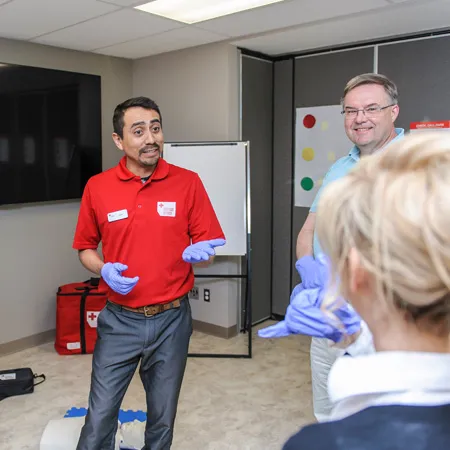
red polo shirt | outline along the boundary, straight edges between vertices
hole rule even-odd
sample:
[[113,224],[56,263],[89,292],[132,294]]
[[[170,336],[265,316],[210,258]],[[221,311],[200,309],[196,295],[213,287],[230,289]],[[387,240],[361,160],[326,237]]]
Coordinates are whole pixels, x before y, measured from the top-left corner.
[[145,183],[126,168],[125,156],[116,167],[94,176],[87,182],[83,195],[73,245],[74,250],[96,249],[101,241],[104,262],[121,262],[129,267],[122,274],[128,277],[140,276],[139,281],[129,294],[125,295],[118,294],[108,288],[110,301],[133,307],[167,302],[184,295],[193,287],[194,277],[192,265],[182,260],[182,253],[191,243],[218,238],[225,238],[207,193],[198,175],[193,172],[168,163],[161,159],[149,180]]

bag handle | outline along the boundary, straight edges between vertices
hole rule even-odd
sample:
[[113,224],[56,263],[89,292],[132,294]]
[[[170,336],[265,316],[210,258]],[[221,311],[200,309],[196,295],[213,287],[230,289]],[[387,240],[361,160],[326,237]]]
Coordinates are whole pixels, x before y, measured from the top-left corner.
[[92,277],[88,280],[84,281],[85,284],[89,284],[89,285],[94,287],[98,287],[100,282],[100,277]]
[[87,291],[94,290],[98,289],[100,281],[100,278],[93,277],[83,282],[84,286],[74,288],[76,289],[74,290],[81,291]]
[[33,385],[34,386],[36,386],[43,383],[46,379],[46,376],[44,374],[36,375],[38,374],[33,374],[33,378],[35,379],[42,378],[42,380],[36,383],[35,381]]
[[82,283],[86,285],[81,287],[76,287],[75,290],[82,291],[88,291],[98,289],[100,280],[100,278],[93,277],[88,280],[87,280]]

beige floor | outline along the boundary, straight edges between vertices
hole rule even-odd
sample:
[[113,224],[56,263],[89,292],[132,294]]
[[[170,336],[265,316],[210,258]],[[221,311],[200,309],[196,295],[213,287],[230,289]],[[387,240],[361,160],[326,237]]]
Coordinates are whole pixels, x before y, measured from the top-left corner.
[[[276,340],[264,340],[254,336],[253,359],[219,359],[189,358],[178,410],[173,450],[279,450],[287,438],[301,426],[313,421],[311,401],[311,384],[309,366],[309,338],[295,336]],[[58,356],[51,343],[41,346],[0,358],[0,369],[9,369],[19,367],[31,367],[33,371],[47,374],[47,381],[36,389],[34,394],[6,399],[0,402],[0,450],[38,450],[40,437],[49,419],[63,418],[66,411],[72,407],[86,407],[89,384],[91,356]],[[194,333],[191,351],[213,353],[245,350],[245,335],[228,341]],[[135,377],[124,399],[122,409],[145,410],[143,390],[139,378]]]

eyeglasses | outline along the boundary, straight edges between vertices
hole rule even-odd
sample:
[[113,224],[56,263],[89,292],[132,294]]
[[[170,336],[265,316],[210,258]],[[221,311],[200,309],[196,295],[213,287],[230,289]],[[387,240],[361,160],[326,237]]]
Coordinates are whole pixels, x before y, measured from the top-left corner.
[[371,106],[359,109],[348,108],[341,111],[341,114],[345,116],[345,118],[354,118],[358,116],[359,111],[362,111],[365,116],[368,117],[374,117],[378,115],[381,111],[389,107],[394,106],[395,106],[395,104],[391,104],[383,107],[376,105]]

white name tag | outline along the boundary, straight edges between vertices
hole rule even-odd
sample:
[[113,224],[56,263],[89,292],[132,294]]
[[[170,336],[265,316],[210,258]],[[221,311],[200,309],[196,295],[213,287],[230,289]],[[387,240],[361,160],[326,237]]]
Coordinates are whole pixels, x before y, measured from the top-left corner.
[[73,350],[80,349],[81,347],[81,346],[80,342],[74,342],[72,343],[67,343],[67,349],[69,350]]
[[107,214],[108,220],[108,222],[112,222],[123,219],[128,218],[128,213],[126,209],[122,209],[124,210],[121,210],[113,212]]
[[158,202],[157,205],[157,211],[160,216],[169,217],[175,217],[176,215],[176,202]]

